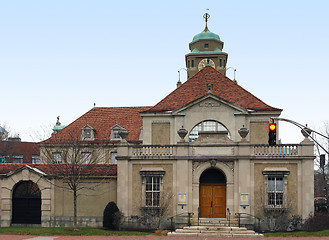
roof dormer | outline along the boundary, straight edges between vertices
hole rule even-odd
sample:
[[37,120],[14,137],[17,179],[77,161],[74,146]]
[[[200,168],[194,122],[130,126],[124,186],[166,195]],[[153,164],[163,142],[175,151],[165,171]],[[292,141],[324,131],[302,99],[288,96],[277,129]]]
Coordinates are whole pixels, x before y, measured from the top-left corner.
[[94,137],[95,129],[92,127],[87,123],[82,129],[81,140],[86,141],[94,140]]
[[120,130],[125,129],[117,124],[116,124],[112,127],[111,128],[110,140],[120,140],[121,138],[120,133],[119,135]]

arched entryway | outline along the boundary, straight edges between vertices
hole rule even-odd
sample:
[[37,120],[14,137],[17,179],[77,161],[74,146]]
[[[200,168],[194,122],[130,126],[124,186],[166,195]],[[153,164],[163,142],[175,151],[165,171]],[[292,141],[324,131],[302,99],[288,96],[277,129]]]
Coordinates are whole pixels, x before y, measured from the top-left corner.
[[14,188],[12,198],[12,224],[41,224],[41,192],[37,184],[36,184],[31,181],[19,181]]
[[225,218],[226,214],[226,178],[223,172],[215,168],[211,168],[206,170],[201,174],[200,179],[200,217],[207,218]]

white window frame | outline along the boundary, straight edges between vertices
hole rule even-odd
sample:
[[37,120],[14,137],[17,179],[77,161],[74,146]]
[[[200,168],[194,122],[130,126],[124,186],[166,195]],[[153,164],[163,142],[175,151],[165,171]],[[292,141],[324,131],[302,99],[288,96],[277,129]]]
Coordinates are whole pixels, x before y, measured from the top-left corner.
[[32,155],[32,164],[40,164],[40,156],[38,155]]
[[199,135],[198,134],[199,131],[207,132],[207,131],[211,132],[212,131],[227,131],[227,137],[230,138],[231,138],[230,132],[229,131],[226,127],[225,125],[218,121],[214,120],[206,120],[201,122],[200,122],[194,126],[191,130],[189,134],[189,142],[193,142],[197,139]]
[[[268,176],[267,179],[267,200],[268,198],[267,206],[270,208],[283,208],[284,202],[284,177],[282,176]],[[272,182],[272,184],[269,183]]]
[[[273,167],[274,168],[268,167],[263,170],[264,181],[265,187],[265,208],[268,209],[280,209],[287,208],[288,190],[288,176],[291,172],[286,168],[280,168],[282,167],[277,168]],[[282,178],[282,188],[277,188],[277,183],[275,182]],[[275,183],[274,184],[274,190],[270,188],[269,181],[274,179]],[[283,202],[278,201],[277,197],[278,195],[282,195],[281,200]],[[275,194],[273,200],[270,199],[269,195],[272,195]],[[273,202],[274,199],[274,204]]]
[[151,169],[142,169],[140,170],[140,174],[142,178],[142,201],[145,207],[149,208],[160,207],[161,203],[161,196],[163,192],[163,176],[165,175],[165,171],[161,168],[155,168]]
[[148,207],[160,207],[160,198],[161,190],[160,192],[161,182],[161,177],[159,176],[145,176],[145,206]]

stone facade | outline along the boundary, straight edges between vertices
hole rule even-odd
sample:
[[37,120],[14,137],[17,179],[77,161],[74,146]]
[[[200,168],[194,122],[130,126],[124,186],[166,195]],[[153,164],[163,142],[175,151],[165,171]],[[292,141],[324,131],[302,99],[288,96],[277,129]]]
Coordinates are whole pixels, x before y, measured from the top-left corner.
[[[37,168],[26,165],[14,171],[2,175],[0,179],[0,211],[1,215],[0,222],[0,227],[7,227],[12,225],[14,201],[13,197],[17,184],[30,181],[36,184],[41,194],[41,220],[39,224],[31,224],[44,227],[73,227],[73,197],[72,192],[67,190],[67,186],[62,180],[43,172]],[[102,227],[103,213],[106,205],[111,201],[116,201],[116,177],[106,176],[108,177],[100,177],[94,176],[82,181],[82,185],[87,188],[79,192],[78,203],[78,225],[87,227]],[[27,222],[26,224],[21,223],[18,225],[31,225]]]
[[[74,143],[70,136],[82,144],[76,159],[89,152],[91,161],[98,157],[97,164],[102,164],[103,168],[116,166],[111,175],[100,175],[95,171],[83,180],[86,187],[97,184],[97,192],[91,191],[83,192],[79,199],[78,218],[79,226],[101,227],[104,208],[108,202],[115,201],[125,218],[125,223],[133,222],[136,226],[151,213],[156,213],[164,219],[172,218],[174,222],[180,223],[183,215],[192,216],[192,223],[197,224],[200,218],[215,218],[226,219],[240,214],[245,224],[252,224],[253,220],[251,216],[265,218],[268,212],[288,211],[290,215],[298,215],[305,219],[313,212],[314,185],[313,170],[313,143],[307,137],[299,144],[280,144],[268,146],[268,124],[281,115],[282,110],[266,104],[225,76],[227,54],[222,52],[223,44],[218,35],[211,33],[206,26],[204,32],[195,36],[190,44],[191,52],[186,55],[189,77],[187,81],[179,86],[156,105],[151,107],[94,108],[40,144],[41,163],[47,163],[52,154],[74,153]],[[36,184],[41,192],[41,226],[71,226],[73,213],[72,194],[62,189],[63,181],[57,176],[43,171],[37,167],[25,166],[13,171],[0,172],[0,226],[10,226],[12,222],[12,212],[13,194],[16,184],[22,181],[30,181]],[[197,64],[204,59],[213,59],[214,67],[209,62],[199,69]],[[279,139],[279,130],[275,138]],[[194,67],[190,66],[194,59]]]

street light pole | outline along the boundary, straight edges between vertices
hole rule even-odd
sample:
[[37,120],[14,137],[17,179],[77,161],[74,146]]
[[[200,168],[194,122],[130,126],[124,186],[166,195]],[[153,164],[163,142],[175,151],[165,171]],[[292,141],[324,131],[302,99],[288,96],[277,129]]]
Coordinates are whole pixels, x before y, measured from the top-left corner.
[[329,155],[328,149],[327,151],[318,141],[314,139],[311,135],[312,132],[321,136],[329,140],[329,137],[322,134],[314,130],[309,128],[307,125],[305,126],[299,123],[289,119],[281,118],[272,117],[271,119],[273,120],[282,121],[288,122],[293,124],[298,127],[306,134],[324,151]]

